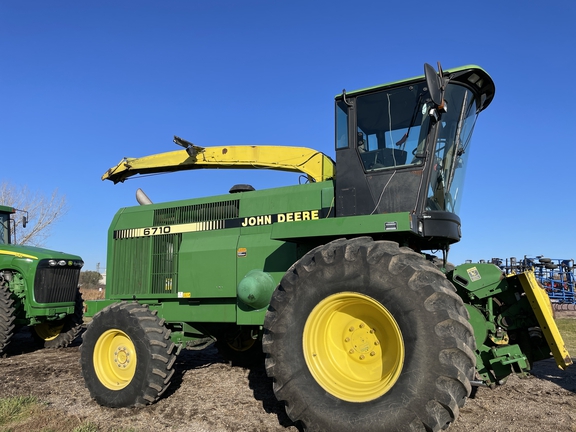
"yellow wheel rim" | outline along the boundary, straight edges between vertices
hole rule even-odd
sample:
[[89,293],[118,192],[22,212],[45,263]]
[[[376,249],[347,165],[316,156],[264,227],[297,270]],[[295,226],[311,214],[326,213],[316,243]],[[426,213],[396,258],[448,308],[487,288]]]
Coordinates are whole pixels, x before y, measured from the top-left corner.
[[256,339],[252,338],[250,330],[244,330],[233,337],[227,338],[226,343],[230,349],[239,352],[243,352],[247,351],[255,345]]
[[329,393],[340,399],[351,402],[366,402],[380,397],[392,388],[401,373],[405,354],[404,344],[400,328],[391,313],[379,302],[368,296],[352,292],[343,292],[326,297],[311,312],[305,324],[303,335],[304,358],[311,373],[320,386]]
[[50,341],[56,338],[60,335],[64,325],[63,323],[55,323],[45,322],[33,326],[34,330],[39,337],[45,341]]
[[137,362],[136,350],[133,343],[127,334],[120,330],[112,329],[103,333],[98,339],[95,345],[93,359],[95,372],[101,383],[110,390],[120,390],[129,385],[135,374]]
[[239,352],[243,352],[247,351],[251,348],[253,347],[256,342],[256,340],[252,339],[247,339],[245,340],[236,340],[232,342],[234,343],[227,342],[228,346],[233,350]]

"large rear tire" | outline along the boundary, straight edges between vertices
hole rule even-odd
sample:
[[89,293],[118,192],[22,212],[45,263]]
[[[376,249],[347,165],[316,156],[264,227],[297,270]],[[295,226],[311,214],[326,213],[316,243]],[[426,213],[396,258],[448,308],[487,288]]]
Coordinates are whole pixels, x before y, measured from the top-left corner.
[[0,355],[4,352],[10,341],[13,335],[15,327],[14,321],[15,317],[14,301],[11,297],[10,292],[4,284],[0,284]]
[[134,302],[122,302],[110,305],[95,315],[84,334],[81,349],[81,365],[85,384],[93,398],[101,405],[115,408],[122,407],[140,407],[155,402],[169,386],[174,371],[173,367],[176,357],[174,353],[175,344],[170,340],[170,331],[164,325],[164,320],[160,320],[147,306]]
[[77,292],[76,296],[74,313],[67,316],[64,319],[56,321],[47,321],[43,323],[35,325],[31,327],[31,333],[38,346],[44,348],[61,348],[69,346],[78,336],[82,328],[83,322],[83,301],[81,293]]
[[440,270],[444,273],[448,273],[454,270],[456,266],[453,263],[449,262],[444,263],[443,259],[440,258],[434,255],[426,254],[426,259],[431,262]]
[[267,374],[274,379],[274,391],[278,399],[285,402],[287,413],[293,421],[300,421],[307,430],[346,431],[439,431],[455,420],[471,389],[470,381],[475,375],[475,343],[466,308],[443,273],[421,255],[388,241],[374,241],[368,237],[349,240],[341,239],[312,250],[288,270],[273,295],[264,325],[263,348],[266,355]]

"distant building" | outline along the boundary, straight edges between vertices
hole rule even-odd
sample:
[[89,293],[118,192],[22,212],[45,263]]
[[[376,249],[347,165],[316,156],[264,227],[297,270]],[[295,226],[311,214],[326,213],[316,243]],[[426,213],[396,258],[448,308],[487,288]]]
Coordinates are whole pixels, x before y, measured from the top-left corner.
[[100,272],[100,277],[99,282],[98,280],[99,285],[106,285],[106,271],[104,268],[104,271]]

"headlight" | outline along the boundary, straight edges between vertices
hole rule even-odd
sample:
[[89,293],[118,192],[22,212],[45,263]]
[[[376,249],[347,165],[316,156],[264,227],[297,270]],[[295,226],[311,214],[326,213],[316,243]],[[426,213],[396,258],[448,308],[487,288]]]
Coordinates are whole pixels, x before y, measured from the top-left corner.
[[59,266],[63,267],[68,266],[66,267],[82,268],[84,264],[85,263],[81,260],[67,260],[61,259],[59,260],[55,259],[51,259],[47,261],[50,267],[54,267]]

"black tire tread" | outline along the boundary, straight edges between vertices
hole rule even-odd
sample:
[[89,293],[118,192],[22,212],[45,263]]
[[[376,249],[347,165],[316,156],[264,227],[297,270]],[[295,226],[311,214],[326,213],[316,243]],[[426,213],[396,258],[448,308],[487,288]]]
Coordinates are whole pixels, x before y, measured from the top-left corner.
[[37,345],[42,348],[55,349],[64,348],[72,344],[79,335],[82,329],[83,323],[83,300],[82,295],[79,291],[76,293],[74,313],[69,315],[64,318],[64,326],[60,334],[55,338],[51,340],[45,340],[39,336],[32,326],[30,330],[33,337]]
[[[153,403],[158,400],[170,385],[174,371],[173,367],[176,359],[175,350],[175,344],[169,341],[171,331],[164,326],[164,321],[157,317],[157,312],[149,309],[147,305],[142,305],[136,302],[129,302],[123,301],[106,307],[96,314],[84,334],[81,349],[81,362],[84,379],[91,396],[101,405],[115,408],[122,407],[142,407]],[[133,381],[140,379],[142,383],[134,388],[130,385],[124,389],[114,392],[103,387],[95,374],[92,357],[94,345],[102,332],[111,326],[106,326],[106,322],[119,314],[123,315],[140,327],[144,336],[144,345],[145,353],[138,353],[138,358],[143,355],[149,358],[149,367],[145,370],[137,369],[136,373],[144,374],[139,377],[134,377]],[[116,394],[123,393],[122,397],[114,397]],[[120,328],[124,332],[128,333],[128,329]]]
[[[288,270],[273,295],[264,325],[263,350],[266,354],[266,372],[274,380],[273,388],[277,398],[286,403],[286,411],[292,420],[301,422],[305,429],[316,430],[392,430],[416,430],[437,431],[445,428],[456,419],[471,390],[470,380],[475,376],[475,342],[467,311],[462,301],[442,272],[422,255],[389,241],[375,241],[365,236],[350,240],[340,239],[312,250]],[[273,344],[278,336],[293,331],[289,316],[298,314],[298,279],[307,277],[317,271],[329,278],[332,271],[345,278],[351,276],[355,266],[346,264],[358,259],[387,268],[387,274],[400,275],[407,283],[405,288],[418,292],[420,297],[424,296],[423,310],[418,310],[419,314],[433,315],[437,322],[434,329],[438,337],[437,358],[426,359],[437,375],[436,382],[432,383],[433,393],[424,406],[408,407],[396,411],[395,418],[403,420],[395,424],[392,418],[384,424],[375,424],[373,418],[365,424],[346,419],[347,424],[341,423],[336,424],[323,413],[312,413],[311,405],[302,400],[299,376],[308,372],[305,363],[298,372],[293,365],[285,365]],[[363,279],[377,277],[370,274],[356,275]]]
[[14,299],[11,298],[11,294],[7,287],[3,284],[0,284],[0,354],[2,354],[9,344],[14,333],[15,325],[14,323],[15,319]]

